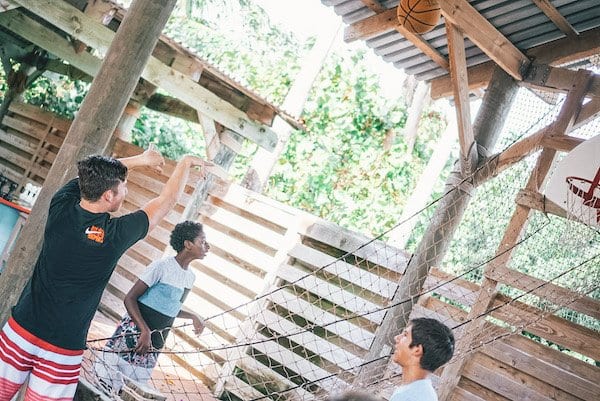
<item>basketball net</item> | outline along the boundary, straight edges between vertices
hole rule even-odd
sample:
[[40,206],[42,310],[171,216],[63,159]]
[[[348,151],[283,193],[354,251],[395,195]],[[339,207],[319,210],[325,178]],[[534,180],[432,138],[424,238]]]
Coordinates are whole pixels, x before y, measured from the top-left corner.
[[580,177],[570,176],[566,177],[566,202],[567,220],[576,221],[586,225],[597,231],[600,226],[600,166],[593,177]]

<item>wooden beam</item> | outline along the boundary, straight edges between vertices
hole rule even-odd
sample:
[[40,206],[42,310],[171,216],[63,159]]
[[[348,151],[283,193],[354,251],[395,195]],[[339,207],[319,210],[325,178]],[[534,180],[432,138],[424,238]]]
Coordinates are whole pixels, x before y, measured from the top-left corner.
[[[551,66],[570,62],[594,55],[600,52],[600,27],[581,33],[577,38],[569,37],[564,38],[531,48],[526,51],[526,55],[533,60],[539,65],[547,64]],[[486,87],[489,82],[489,75],[482,73],[493,68],[493,62],[487,62],[468,68],[470,88],[472,90],[478,87]],[[450,76],[448,75],[431,80],[432,91],[431,92],[432,99],[438,99],[452,95],[451,82]],[[593,82],[592,86],[596,86]]]
[[359,39],[365,39],[388,30],[396,30],[443,69],[448,70],[449,68],[448,60],[419,35],[409,31],[400,24],[397,17],[397,7],[396,7],[357,22],[346,27],[344,33],[344,40],[349,43]]
[[549,0],[532,0],[544,13],[565,35],[572,37],[576,37],[579,33],[575,29],[567,20],[556,8]]
[[542,194],[536,191],[523,189],[517,194],[515,202],[519,205],[545,213],[549,213],[560,217],[567,218],[567,212],[561,207],[548,199]]
[[458,28],[448,21],[446,21],[446,27],[450,60],[450,71],[452,79],[459,141],[460,146],[462,171],[468,174],[472,172],[477,165],[477,151],[474,145],[474,136],[471,121],[467,74],[466,56],[465,51],[463,34]]
[[438,2],[446,20],[457,26],[485,53],[511,76],[518,80],[522,80],[522,73],[528,66],[530,62],[528,58],[519,50],[500,32],[485,18],[473,7],[465,0],[447,0]]
[[[146,80],[170,93],[209,117],[268,150],[272,150],[277,142],[277,134],[269,128],[251,121],[246,114],[220,98],[184,74],[164,64],[156,58],[151,57],[142,75]],[[86,43],[102,53],[107,51],[115,35],[113,31],[63,1],[53,0],[13,0],[26,8],[56,26],[75,38]]]
[[387,9],[381,5],[380,1],[376,0],[361,0],[364,5],[376,13],[381,13],[383,12]]
[[585,141],[585,139],[564,135],[560,136],[550,135],[542,138],[541,145],[542,147],[559,151],[565,152],[569,152],[577,146]]
[[[568,92],[578,71],[542,64],[533,63],[524,77],[522,83],[523,86],[537,88],[552,92]],[[587,96],[600,97],[600,75],[594,75],[591,79],[590,85]]]
[[[472,91],[487,87],[492,75],[494,68],[494,62],[487,62],[468,68],[468,79],[469,90]],[[438,99],[448,97],[453,94],[453,84],[449,74],[443,77],[431,80],[431,87],[430,94],[432,99]]]

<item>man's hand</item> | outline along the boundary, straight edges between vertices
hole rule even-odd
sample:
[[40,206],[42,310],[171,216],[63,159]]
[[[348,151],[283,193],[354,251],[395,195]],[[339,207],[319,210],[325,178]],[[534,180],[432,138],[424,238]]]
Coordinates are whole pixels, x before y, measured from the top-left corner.
[[144,354],[148,352],[151,346],[151,335],[150,331],[146,330],[142,330],[138,338],[135,350],[136,353],[140,354]]
[[204,320],[199,317],[196,314],[192,319],[194,330],[195,335],[200,335],[203,331],[206,325]]
[[166,162],[163,157],[157,149],[155,145],[151,143],[148,149],[143,152],[142,155],[145,165],[160,173],[162,172],[162,168]]
[[202,177],[206,176],[207,168],[214,167],[214,164],[199,157],[192,155],[185,155],[180,162],[187,163],[189,167],[200,167],[199,172]]

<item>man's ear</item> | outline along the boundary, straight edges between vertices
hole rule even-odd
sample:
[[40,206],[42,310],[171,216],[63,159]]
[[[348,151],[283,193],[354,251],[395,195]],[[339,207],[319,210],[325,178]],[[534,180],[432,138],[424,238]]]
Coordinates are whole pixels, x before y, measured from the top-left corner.
[[411,352],[411,353],[414,357],[421,358],[421,357],[423,354],[423,347],[421,343],[410,348]]
[[112,189],[108,189],[102,194],[101,199],[109,203],[111,203],[112,202],[115,195]]

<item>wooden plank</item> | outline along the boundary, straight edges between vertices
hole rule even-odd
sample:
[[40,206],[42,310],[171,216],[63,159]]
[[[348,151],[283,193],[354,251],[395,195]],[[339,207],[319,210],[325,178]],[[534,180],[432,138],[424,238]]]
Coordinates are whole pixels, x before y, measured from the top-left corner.
[[575,29],[568,21],[556,8],[549,0],[532,0],[536,5],[537,7],[541,9],[556,26],[566,35],[570,37],[576,37],[579,33]]
[[[151,83],[164,89],[216,121],[258,144],[267,150],[272,151],[277,143],[277,134],[269,128],[250,120],[246,114],[203,87],[184,74],[165,65],[154,57],[150,57],[142,76]],[[115,33],[109,29],[65,2],[54,0],[15,0],[24,7],[76,38],[88,44],[102,53],[106,53]]]
[[200,213],[204,216],[224,226],[229,227],[249,238],[255,239],[269,248],[269,252],[280,248],[283,236],[263,226],[225,209],[216,207],[206,203],[200,208]]
[[[246,211],[256,216],[262,220],[276,224],[280,229],[280,233],[285,233],[290,221],[294,220],[299,211],[292,208],[237,185],[233,184],[228,184],[223,186],[216,186],[209,191],[209,195],[213,198],[234,206],[241,211]],[[209,201],[216,206],[223,207],[220,202],[216,202],[209,197]]]
[[[527,50],[526,55],[533,60],[535,60],[536,65],[560,65],[585,58],[597,54],[600,50],[600,28],[596,28],[582,33],[576,38],[568,37],[556,40]],[[471,90],[481,87],[487,87],[493,68],[493,62],[490,61],[468,69],[470,88]],[[448,74],[447,75],[431,80],[431,93],[432,99],[438,99],[444,97],[450,96],[452,92],[451,80]],[[490,71],[489,75],[485,74],[486,69]]]
[[331,302],[337,306],[341,307],[351,312],[351,316],[358,315],[375,323],[380,324],[385,313],[381,306],[358,297],[342,288],[314,276],[310,275],[289,265],[285,264],[280,266],[277,272],[278,277],[306,289],[312,293]]
[[267,273],[274,269],[272,258],[241,241],[231,237],[209,226],[205,226],[204,228],[207,238],[210,238],[211,247],[222,249],[225,252],[232,255],[237,259],[255,267],[256,269]]
[[382,5],[379,0],[361,0],[363,4],[376,13],[380,13],[386,10],[386,8],[382,6]]
[[227,378],[224,385],[225,390],[234,394],[238,396],[242,400],[260,400],[265,399],[265,395],[255,389],[246,383],[235,376],[231,375],[233,376]]
[[[330,391],[335,389],[340,390],[345,388],[349,385],[335,376],[329,377],[331,373],[323,369],[297,354],[286,348],[274,341],[266,341],[258,343],[252,345],[252,347],[267,355],[268,357],[281,363],[281,366],[290,369],[298,374],[302,378],[311,382],[324,389]],[[257,339],[262,340],[268,340],[266,336],[257,335]]]
[[[467,78],[469,90],[472,91],[487,87],[490,80],[494,69],[494,62],[488,62],[467,68]],[[450,74],[441,78],[437,78],[430,81],[431,84],[430,95],[433,100],[447,97],[453,95],[453,83]]]
[[[346,370],[351,370],[363,362],[361,358],[320,337],[269,310],[265,310],[257,315],[254,320],[285,336],[287,338],[297,343],[303,347],[339,367]],[[287,333],[298,333],[289,335]]]
[[503,266],[495,269],[489,273],[489,277],[494,280],[526,292],[529,292],[557,305],[563,305],[567,300],[569,303],[566,307],[594,318],[600,320],[600,301],[594,299],[588,296],[573,291],[544,280],[536,278],[521,272]]
[[566,320],[553,315],[543,316],[543,310],[521,303],[509,303],[502,305],[509,300],[503,297],[499,297],[492,306],[504,305],[493,311],[491,315],[508,323],[517,327],[522,325],[526,325],[525,330],[566,348],[596,360],[600,360],[600,339],[596,331],[574,324]]
[[[243,355],[242,357],[236,360],[236,366],[240,368],[251,376],[257,376],[260,381],[261,385],[268,385],[268,388],[279,389],[295,399],[308,400],[314,400],[315,396],[306,390],[300,387],[288,378],[269,368],[248,355]],[[294,388],[294,390],[289,390],[290,388]]]
[[559,151],[565,152],[569,152],[577,146],[585,141],[586,139],[569,136],[559,136],[549,135],[542,138],[541,143],[542,147],[553,149]]
[[485,53],[503,69],[517,80],[522,80],[522,72],[529,64],[529,59],[519,50],[485,18],[473,7],[465,0],[447,0],[439,3],[443,14],[446,20],[457,26]]
[[398,273],[403,274],[408,261],[407,253],[383,242],[378,240],[374,240],[362,235],[343,228],[332,223],[321,220],[316,220],[313,216],[313,221],[307,221],[308,225],[299,232],[301,234],[346,252],[350,253],[358,259],[362,259],[369,264],[374,264]]
[[[553,67],[546,64],[533,63],[523,78],[522,85],[527,87],[536,88],[551,92],[568,92],[571,88],[572,83],[576,77],[577,71],[562,67]],[[587,95],[596,98],[600,97],[600,75],[596,74],[592,76]]]
[[38,122],[45,126],[49,125],[65,133],[69,130],[71,124],[70,120],[61,117],[49,111],[44,110],[39,107],[25,103],[16,101],[9,106],[9,111],[10,111]]
[[328,312],[296,296],[285,290],[277,290],[268,295],[268,299],[293,313],[303,317],[305,319],[319,326],[323,327],[328,331],[363,349],[368,349],[374,337],[372,333],[350,322]]
[[400,24],[397,17],[397,6],[370,17],[366,18],[346,27],[344,33],[344,40],[349,43],[361,39],[365,39],[385,32],[394,29],[396,30],[443,69],[448,70],[449,68],[448,60],[424,39],[419,35],[410,31]]
[[297,244],[288,252],[289,256],[293,257],[318,269],[323,269],[323,270],[368,290],[374,292],[387,299],[391,299],[398,286],[397,283],[393,282],[368,271],[364,270],[357,266],[352,265],[312,248],[302,244]]
[[596,383],[596,386],[600,385],[600,382],[597,380],[600,368],[585,362],[577,358],[545,345],[543,345],[529,338],[520,336],[510,336],[503,339],[502,342],[530,355],[534,356],[538,359],[553,366],[555,366],[569,373],[577,376],[587,381]]
[[595,400],[600,391],[600,385],[585,379],[561,368],[561,365],[551,364],[510,345],[503,341],[497,341],[482,348],[482,352],[491,357],[505,364],[523,372],[573,395],[583,400],[590,401]]
[[539,211],[543,213],[549,213],[561,217],[566,218],[568,217],[566,211],[558,205],[548,199],[542,194],[536,191],[525,190],[521,190],[517,195],[515,202],[519,205],[526,207],[530,209]]
[[473,361],[468,364],[465,368],[464,375],[471,380],[509,399],[514,400],[525,399],[533,401],[550,401],[555,399],[538,392],[539,388],[533,380],[529,380],[525,383],[521,382],[525,379],[516,375],[517,377],[511,376],[506,368],[502,369],[488,359],[476,355]]
[[461,158],[461,163],[462,171],[469,175],[477,166],[477,150],[473,147],[475,143],[473,130],[471,122],[469,93],[468,92],[468,82],[466,58],[463,34],[457,27],[450,22],[446,20],[446,29],[450,61],[450,74],[452,78],[455,107]]

